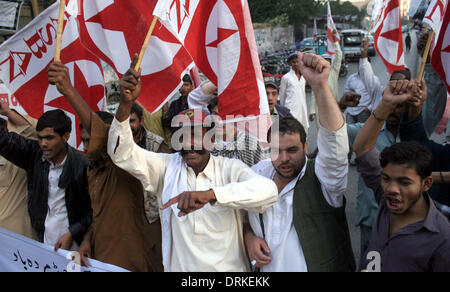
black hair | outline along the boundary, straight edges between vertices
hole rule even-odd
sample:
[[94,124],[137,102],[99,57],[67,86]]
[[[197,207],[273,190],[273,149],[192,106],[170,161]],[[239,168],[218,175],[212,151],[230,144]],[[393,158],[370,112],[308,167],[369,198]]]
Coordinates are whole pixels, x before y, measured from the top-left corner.
[[411,71],[407,68],[403,69],[405,70],[397,70],[392,73],[390,80],[393,80],[392,77],[393,76],[396,74],[401,74],[405,76],[406,78],[406,80],[411,80]]
[[218,106],[218,98],[215,98],[211,99],[208,105],[208,109],[211,115],[212,112],[212,109]]
[[271,128],[269,129],[267,138],[269,142],[270,141],[270,137],[272,133],[272,129],[276,129],[276,127],[278,127],[278,131],[277,132],[282,135],[289,134],[298,134],[300,135],[300,139],[303,145],[305,145],[307,137],[306,131],[302,124],[295,118],[290,116],[287,117],[284,117],[274,122]]
[[48,111],[41,116],[37,123],[36,131],[40,132],[46,128],[51,128],[57,133],[61,136],[67,133],[71,133],[72,127],[72,123],[70,118],[61,110],[57,108],[57,110]]
[[191,76],[189,74],[185,74],[182,79],[183,82],[187,82],[191,84],[192,86],[193,84],[193,82]]
[[143,110],[141,106],[140,106],[136,103],[134,103],[131,109],[130,114],[136,114],[140,121],[141,119],[142,121],[143,115]]
[[385,150],[381,153],[380,160],[381,165],[384,169],[388,164],[399,164],[397,165],[405,164],[409,167],[414,168],[419,176],[424,179],[432,174],[433,164],[433,156],[429,149],[422,145],[415,142],[401,142],[384,149]]

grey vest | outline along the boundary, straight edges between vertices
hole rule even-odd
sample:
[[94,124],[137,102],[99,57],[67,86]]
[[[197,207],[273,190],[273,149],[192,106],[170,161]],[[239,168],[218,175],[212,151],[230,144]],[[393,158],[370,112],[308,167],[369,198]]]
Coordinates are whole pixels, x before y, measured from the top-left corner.
[[349,230],[345,212],[345,198],[344,201],[344,206],[340,208],[335,208],[329,205],[323,195],[320,183],[315,174],[314,166],[316,161],[309,159],[305,174],[298,182],[294,190],[293,211],[293,223],[299,238],[306,261],[307,267],[309,272],[348,272],[355,271],[356,266],[352,249]]

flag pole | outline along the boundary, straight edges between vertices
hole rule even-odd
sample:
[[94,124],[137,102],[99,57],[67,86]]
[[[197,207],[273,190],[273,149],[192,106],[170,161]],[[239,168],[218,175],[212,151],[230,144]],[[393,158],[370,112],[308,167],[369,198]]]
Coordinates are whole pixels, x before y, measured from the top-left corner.
[[[418,81],[422,81],[423,79],[423,77],[425,66],[426,65],[430,50],[432,41],[434,37],[434,32],[432,29],[431,32],[429,34],[426,46],[424,51],[421,66],[418,75]],[[428,31],[428,26],[427,29]]]
[[138,60],[134,69],[137,71],[140,69],[144,55],[146,51],[151,37],[153,33],[155,27],[159,17],[155,16],[154,17],[150,27],[139,55]]
[[58,21],[58,28],[57,33],[56,44],[54,60],[56,62],[60,62],[61,60],[60,54],[61,52],[61,46],[63,33],[64,25],[64,20],[65,4],[65,0],[60,0],[59,14]]
[[[135,71],[138,71],[140,69],[143,59],[144,55],[146,51],[151,37],[153,33],[155,27],[158,20],[158,17],[156,16],[155,15],[151,24],[145,39],[139,55],[138,58],[138,60],[134,68]],[[127,89],[124,91],[128,94],[132,92],[128,89]]]
[[368,40],[370,34],[371,29],[372,30],[374,24],[374,20],[373,22],[372,20],[369,26],[369,28],[365,37],[365,41],[369,41]]

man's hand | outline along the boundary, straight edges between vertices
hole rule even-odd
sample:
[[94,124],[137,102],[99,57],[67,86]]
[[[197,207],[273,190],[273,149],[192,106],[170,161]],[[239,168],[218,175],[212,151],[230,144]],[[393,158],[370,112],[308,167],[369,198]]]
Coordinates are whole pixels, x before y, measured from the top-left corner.
[[420,83],[418,80],[414,81],[416,85],[416,89],[413,93],[413,94],[412,98],[408,101],[408,113],[406,122],[408,122],[412,121],[416,119],[421,115],[424,102],[427,100],[427,89],[425,81],[423,79]]
[[2,100],[0,100],[0,115],[6,116],[8,117],[11,110],[8,104],[9,103],[7,103]]
[[74,91],[70,78],[69,70],[63,63],[59,62],[55,62],[50,65],[47,71],[48,76],[48,80],[51,85],[55,85],[60,93],[65,96],[70,96]]
[[245,242],[247,249],[250,261],[256,261],[256,267],[259,268],[266,265],[270,263],[272,259],[269,255],[270,254],[270,250],[265,240],[254,235],[252,231],[247,231],[245,237]]
[[298,68],[306,80],[312,88],[316,87],[320,87],[328,84],[328,78],[330,73],[331,65],[330,63],[318,55],[306,53],[304,54],[300,52],[298,54],[299,63],[298,61]]
[[348,107],[354,107],[358,106],[359,103],[361,98],[361,95],[357,94],[352,88],[350,91],[344,94],[339,103],[340,108],[343,110],[344,110]]
[[361,58],[368,58],[368,49],[369,47],[368,40],[364,39],[360,46]]
[[337,31],[335,30],[333,30],[332,35],[333,41],[334,43],[338,41],[337,38]]
[[125,74],[120,81],[121,99],[119,107],[116,113],[116,119],[120,122],[122,122],[129,118],[132,106],[140,95],[141,93],[141,72],[134,70],[134,68],[138,60],[138,56],[139,55],[135,54],[129,70]]
[[378,108],[374,111],[374,115],[380,120],[386,120],[390,114],[394,111],[397,105],[404,103],[411,100],[416,92],[417,88],[415,81],[401,80],[394,80],[389,82],[384,93],[383,98]]
[[389,82],[383,96],[382,102],[395,108],[396,105],[406,102],[412,99],[416,93],[417,89],[417,85],[415,81],[401,80],[394,80]]
[[137,53],[134,57],[129,70],[125,74],[119,82],[121,90],[121,101],[126,103],[130,103],[132,104],[137,100],[141,93],[141,71],[136,71],[134,68],[138,60],[138,56]]
[[89,266],[87,258],[91,258],[91,248],[90,239],[84,239],[78,251],[78,252],[80,255],[81,264],[86,267],[90,267]]
[[172,204],[178,203],[178,208],[180,211],[178,215],[180,217],[184,216],[199,209],[203,208],[206,204],[211,203],[215,203],[216,199],[214,191],[212,189],[207,191],[200,191],[184,192],[169,201],[161,207],[161,210],[168,209]]
[[73,244],[73,240],[72,235],[70,232],[68,232],[59,239],[59,240],[55,245],[54,250],[56,251],[61,248],[62,249],[66,250],[70,250]]

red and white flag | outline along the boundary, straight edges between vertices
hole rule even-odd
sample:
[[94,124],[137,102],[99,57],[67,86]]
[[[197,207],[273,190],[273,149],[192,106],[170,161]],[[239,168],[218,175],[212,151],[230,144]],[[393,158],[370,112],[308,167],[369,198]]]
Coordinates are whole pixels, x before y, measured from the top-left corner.
[[162,21],[178,38],[189,52],[200,71],[212,82],[217,85],[219,97],[219,111],[221,118],[230,120],[239,117],[247,118],[269,113],[268,104],[256,44],[249,8],[247,1],[225,0],[160,0],[154,12]]
[[450,11],[449,7],[447,7],[444,14],[441,27],[439,32],[437,32],[436,44],[431,55],[431,62],[432,66],[436,72],[440,75],[442,79],[445,83],[447,87],[447,90],[450,94],[450,24]]
[[404,64],[404,52],[400,12],[399,0],[386,0],[381,12],[381,15],[378,21],[375,25],[375,33],[374,38],[376,51],[382,60],[390,74],[397,70],[402,70],[405,68]]
[[423,20],[424,23],[428,24],[435,33],[439,33],[441,26],[447,1],[441,0],[432,0],[429,5],[424,17]]
[[[79,0],[79,14],[78,18],[80,29],[80,37],[83,44],[92,52],[114,68],[120,78],[129,69],[131,61],[134,55],[139,53],[143,44],[153,18],[153,13],[157,0]],[[151,38],[141,66],[142,72],[142,92],[139,101],[148,111],[153,112],[157,110],[169,100],[182,84],[182,76],[189,71],[193,64],[192,58],[175,36],[158,21]]]
[[[56,87],[48,83],[47,69],[53,61],[54,57],[59,9],[59,4],[55,3],[37,17],[24,28],[0,46],[0,78],[19,102],[25,111],[31,116],[37,119],[46,111],[56,109],[63,109],[72,120],[72,134],[68,143],[78,149],[81,143],[80,121],[74,110],[65,98],[58,91]],[[105,106],[105,94],[103,72],[100,60],[89,52],[81,45],[77,23],[75,18],[71,16],[70,11],[77,0],[69,0],[65,16],[64,34],[62,40],[61,61],[69,68],[71,80],[75,88],[94,111],[104,110]]]
[[[331,56],[335,55],[334,43],[333,38],[333,31],[337,30],[332,17],[331,10],[329,2],[328,3],[327,22],[327,53]],[[336,38],[339,43],[341,42],[339,33],[337,33]]]
[[375,0],[374,4],[373,5],[372,10],[371,21],[375,23],[376,22],[378,21],[381,15],[382,9],[384,6],[385,0]]

